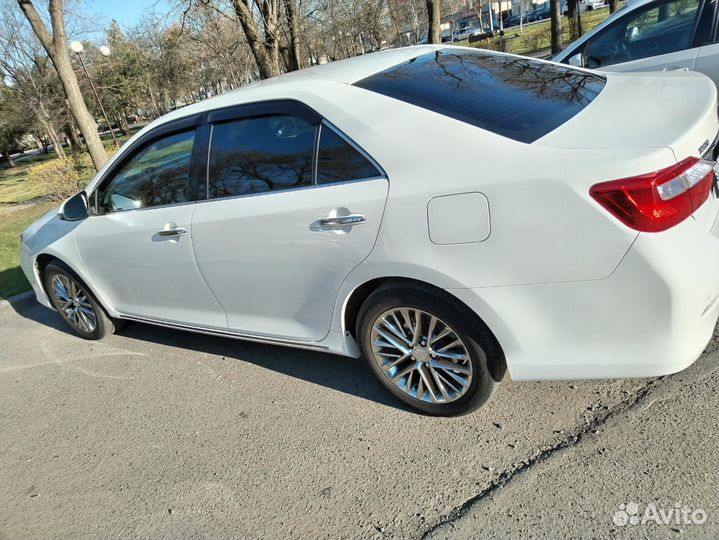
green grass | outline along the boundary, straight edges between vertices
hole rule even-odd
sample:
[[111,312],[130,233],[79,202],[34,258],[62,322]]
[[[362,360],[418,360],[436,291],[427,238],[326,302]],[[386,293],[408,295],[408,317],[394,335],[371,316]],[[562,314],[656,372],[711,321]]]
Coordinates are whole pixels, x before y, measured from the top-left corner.
[[26,208],[9,210],[0,208],[0,298],[7,298],[30,289],[30,286],[19,266],[19,235],[23,230],[51,208],[58,205],[54,203],[39,203]]
[[38,162],[33,163],[23,160],[14,167],[0,170],[0,204],[15,204],[25,202],[44,195],[41,191],[38,191],[38,187],[27,181],[30,167]]
[[[549,47],[550,20],[544,21],[525,26],[520,33],[519,25],[505,30],[506,52],[514,54],[524,55],[539,52]],[[582,26],[585,33],[595,27],[609,16],[609,7],[599,9],[581,13]],[[571,43],[568,17],[562,17],[562,31],[563,43],[565,47]],[[491,43],[497,44],[498,40],[494,39],[472,44],[471,46],[483,48],[492,48]],[[467,40],[457,44],[468,45]],[[542,33],[542,38],[537,37]]]
[[[52,151],[46,154],[40,153],[17,160],[15,167],[7,167],[0,169],[0,206],[6,204],[14,204],[23,203],[47,195],[41,191],[40,192],[38,187],[27,181],[30,168],[35,165],[49,160],[56,159],[56,154]],[[103,143],[110,152],[115,150],[114,143],[108,137],[103,137]],[[119,145],[121,145],[130,138],[126,136],[117,136]],[[75,152],[66,149],[65,151],[68,156],[72,156]],[[88,182],[92,175],[88,175]],[[89,170],[88,174],[93,172]]]

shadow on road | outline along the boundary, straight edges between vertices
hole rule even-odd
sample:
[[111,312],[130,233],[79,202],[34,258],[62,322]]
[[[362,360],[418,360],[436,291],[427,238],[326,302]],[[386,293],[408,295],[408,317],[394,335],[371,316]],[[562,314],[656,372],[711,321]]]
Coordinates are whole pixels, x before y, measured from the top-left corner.
[[[363,364],[364,360],[319,352],[257,343],[176,330],[147,324],[131,322],[117,333],[119,337],[216,355],[226,359],[250,363],[283,374],[404,411],[414,412],[393,397],[376,381]],[[66,325],[55,312],[34,303],[29,306],[15,306],[15,310],[20,316],[46,326],[53,330],[69,334],[79,339]]]

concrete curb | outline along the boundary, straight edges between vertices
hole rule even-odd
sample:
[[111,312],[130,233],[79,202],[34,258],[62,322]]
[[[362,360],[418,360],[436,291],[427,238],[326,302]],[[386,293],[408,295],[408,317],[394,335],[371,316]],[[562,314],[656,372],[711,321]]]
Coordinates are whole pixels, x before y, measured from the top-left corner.
[[33,290],[30,290],[11,297],[7,299],[0,299],[0,309],[2,309],[6,306],[14,308],[15,310],[22,309],[29,307],[36,302],[35,294]]

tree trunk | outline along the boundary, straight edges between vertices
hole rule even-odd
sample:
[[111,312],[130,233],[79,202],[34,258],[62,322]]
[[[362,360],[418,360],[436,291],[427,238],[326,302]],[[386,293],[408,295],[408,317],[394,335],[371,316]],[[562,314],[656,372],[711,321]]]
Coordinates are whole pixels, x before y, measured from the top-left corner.
[[66,157],[61,141],[56,132],[55,132],[53,127],[48,127],[48,136],[52,142],[53,146],[58,158],[63,159]]
[[42,101],[37,103],[36,112],[36,117],[40,125],[46,133],[54,147],[56,153],[59,158],[64,159],[65,157],[65,153],[55,127],[52,122]]
[[79,149],[75,144],[73,140],[71,139],[69,130],[68,129],[66,125],[63,129],[62,134],[66,141],[67,141],[69,151],[70,150],[79,150]]
[[583,30],[582,17],[580,12],[577,12],[576,23],[576,25],[577,39],[583,36]]
[[54,64],[57,70],[67,96],[71,111],[83,136],[94,166],[97,171],[107,162],[108,157],[99,135],[96,122],[88,111],[66,49],[63,48]]
[[42,136],[38,133],[34,133],[33,135],[37,142],[38,148],[43,154],[48,154],[48,146],[45,142]]
[[551,50],[552,54],[558,54],[562,49],[562,36],[561,19],[562,15],[561,10],[561,0],[551,0],[550,4],[551,16]]
[[435,44],[441,43],[440,0],[426,0],[428,17],[428,43]]
[[123,135],[128,136],[130,135],[130,131],[129,124],[127,120],[127,116],[124,111],[119,112],[117,115],[116,121]]
[[278,44],[274,33],[276,30],[276,14],[269,13],[270,17],[268,19],[268,13],[264,13],[266,29],[264,40],[261,36],[253,15],[251,8],[241,0],[233,0],[233,5],[236,13],[248,42],[259,71],[260,78],[264,79],[280,75],[279,62],[279,55]]
[[78,136],[78,130],[74,124],[74,122],[70,121],[65,125],[64,130],[66,133],[72,147],[78,149],[78,150],[82,148],[82,142]]
[[610,14],[615,12],[618,8],[619,0],[609,0],[609,10]]
[[52,36],[30,0],[17,0],[19,5],[29,22],[34,32],[45,49],[57,72],[64,90],[70,110],[83,136],[95,168],[98,171],[107,161],[108,157],[98,133],[96,123],[88,110],[82,94],[70,60],[63,16],[63,0],[50,0],[49,7],[52,30]]
[[16,165],[11,155],[11,151],[9,148],[5,148],[4,150],[3,148],[3,154],[6,159],[7,159],[9,167],[15,167]]
[[484,32],[483,26],[482,15],[482,0],[477,0],[477,2],[475,5],[475,11],[477,15],[478,19],[479,28],[480,32]]
[[151,84],[150,79],[149,73],[146,74],[147,87],[156,116],[155,118],[161,117],[161,113]]
[[290,70],[298,70],[302,68],[302,64],[300,41],[300,35],[298,15],[294,0],[283,0],[286,14],[290,37],[289,51]]

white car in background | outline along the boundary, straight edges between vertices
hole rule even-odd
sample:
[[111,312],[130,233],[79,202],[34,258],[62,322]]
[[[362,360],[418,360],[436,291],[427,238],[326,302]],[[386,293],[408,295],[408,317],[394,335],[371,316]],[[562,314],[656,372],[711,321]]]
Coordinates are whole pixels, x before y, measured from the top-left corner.
[[719,85],[719,47],[717,29],[717,1],[704,0],[630,0],[626,6],[613,14],[603,22],[552,58],[553,61],[609,72],[656,71],[673,71],[690,70],[704,73]]
[[[580,13],[591,11],[605,7],[603,0],[581,0],[577,2],[577,7]],[[569,13],[568,8],[568,4],[565,0],[561,4],[562,14],[566,16]]]
[[429,414],[462,414],[483,404],[507,370],[515,381],[657,376],[682,370],[696,360],[712,335],[719,313],[719,199],[716,192],[714,150],[719,129],[716,88],[707,77],[694,73],[604,75],[543,61],[468,48],[433,45],[385,51],[288,74],[182,108],[156,120],[128,141],[84,190],[28,228],[21,237],[21,265],[42,305],[54,308],[80,337],[99,340],[126,320],[363,358],[383,386],[406,403]]
[[590,11],[607,7],[607,3],[603,0],[583,0],[578,3],[584,5],[586,11]]

